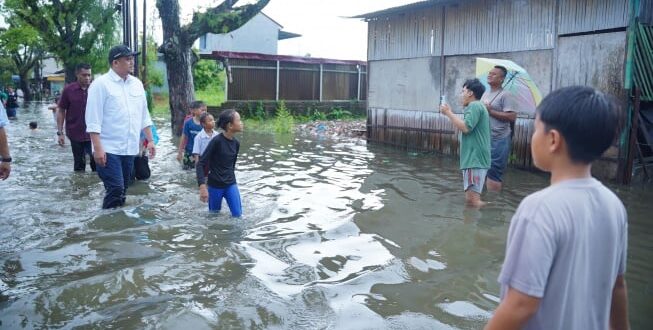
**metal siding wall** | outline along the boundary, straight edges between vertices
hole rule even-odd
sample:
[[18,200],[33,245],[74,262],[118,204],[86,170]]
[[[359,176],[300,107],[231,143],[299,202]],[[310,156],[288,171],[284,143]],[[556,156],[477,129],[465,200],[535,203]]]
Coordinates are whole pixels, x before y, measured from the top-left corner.
[[575,33],[589,32],[599,30],[627,27],[629,20],[629,0],[560,0],[558,31],[559,35]]
[[475,54],[544,49],[553,49],[553,36],[555,20],[555,1],[547,0],[515,0],[511,1],[499,0],[484,0],[472,2],[465,2],[445,7],[445,26],[444,55]]
[[440,94],[440,79],[441,75],[440,64],[440,57],[421,57],[423,58],[368,62],[371,78],[369,82],[369,91],[368,102],[370,107],[386,108],[400,110],[411,110],[436,111]]
[[233,68],[232,71],[233,82],[228,85],[228,100],[275,100],[275,93],[276,71],[268,69],[245,69]]
[[280,70],[279,89],[279,98],[283,100],[319,100],[319,65],[314,65],[315,67],[313,71],[299,70],[294,70],[287,68]]
[[417,12],[412,12],[389,17],[385,17],[369,22],[368,27],[368,60],[378,60],[421,57],[437,55],[441,54],[441,7],[435,7]]
[[585,85],[594,87],[602,91],[616,96],[622,99],[626,96],[623,87],[625,52],[627,33],[625,31],[609,33],[564,37],[560,37],[556,50],[558,60],[556,64],[556,74],[553,87],[558,88],[575,85]]
[[550,92],[552,77],[551,69],[553,58],[553,50],[547,49],[545,50],[539,50],[516,52],[465,55],[453,56],[447,56],[445,60],[445,69],[444,74],[446,78],[444,88],[445,94],[455,112],[462,112],[462,107],[457,100],[460,91],[465,80],[475,77],[476,56],[491,58],[495,58],[511,60],[517,63],[529,72],[530,76],[539,88],[542,95],[546,95]]

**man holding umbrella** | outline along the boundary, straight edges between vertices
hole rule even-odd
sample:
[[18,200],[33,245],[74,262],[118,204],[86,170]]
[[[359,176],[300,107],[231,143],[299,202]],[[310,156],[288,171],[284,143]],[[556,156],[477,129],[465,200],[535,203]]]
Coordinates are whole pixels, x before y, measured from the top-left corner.
[[511,149],[512,127],[517,117],[517,112],[511,107],[510,94],[505,92],[502,87],[508,71],[506,68],[500,65],[495,65],[488,73],[487,78],[487,82],[490,87],[483,95],[481,100],[485,105],[490,116],[491,142],[491,166],[487,174],[486,184],[488,191],[492,191],[496,192],[501,191],[503,174],[506,168]]

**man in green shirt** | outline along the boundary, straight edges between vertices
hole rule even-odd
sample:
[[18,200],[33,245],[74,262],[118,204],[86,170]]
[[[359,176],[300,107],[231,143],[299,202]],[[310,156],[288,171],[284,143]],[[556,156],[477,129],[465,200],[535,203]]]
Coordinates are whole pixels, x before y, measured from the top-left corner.
[[460,97],[464,108],[465,106],[463,120],[455,115],[448,104],[441,104],[440,109],[442,114],[448,117],[455,127],[462,131],[460,151],[460,166],[463,176],[463,186],[465,193],[467,205],[474,207],[480,207],[485,204],[480,197],[491,162],[490,149],[490,122],[488,113],[484,105],[480,100],[485,90],[485,88],[478,79],[471,79],[464,82]]

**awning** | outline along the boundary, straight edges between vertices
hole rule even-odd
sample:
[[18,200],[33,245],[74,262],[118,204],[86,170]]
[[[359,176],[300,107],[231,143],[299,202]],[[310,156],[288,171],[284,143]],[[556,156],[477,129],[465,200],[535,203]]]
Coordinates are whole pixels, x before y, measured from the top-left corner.
[[52,76],[47,76],[47,81],[51,81],[60,82],[58,81],[62,82],[65,81],[65,75],[54,75]]

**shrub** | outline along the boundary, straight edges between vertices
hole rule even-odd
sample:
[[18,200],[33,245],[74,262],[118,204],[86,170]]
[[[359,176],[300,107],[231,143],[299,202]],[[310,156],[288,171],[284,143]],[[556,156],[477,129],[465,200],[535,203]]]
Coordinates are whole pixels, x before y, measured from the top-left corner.
[[337,120],[350,118],[352,117],[352,113],[339,107],[335,107],[337,108],[332,108],[330,113],[326,116],[330,119],[337,119]]
[[285,101],[281,100],[277,106],[275,120],[274,124],[275,132],[280,133],[288,133],[292,132],[294,125],[294,118],[287,108],[286,109]]

